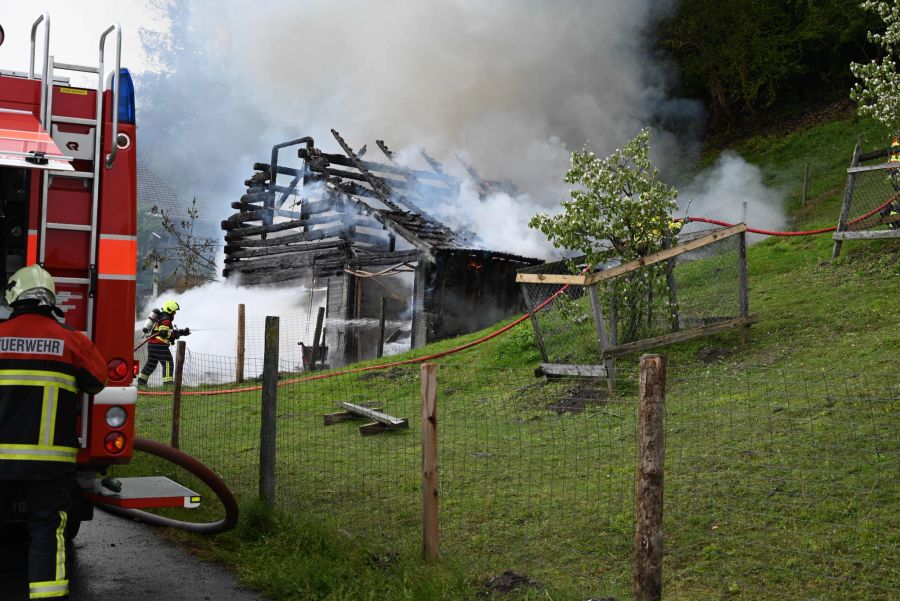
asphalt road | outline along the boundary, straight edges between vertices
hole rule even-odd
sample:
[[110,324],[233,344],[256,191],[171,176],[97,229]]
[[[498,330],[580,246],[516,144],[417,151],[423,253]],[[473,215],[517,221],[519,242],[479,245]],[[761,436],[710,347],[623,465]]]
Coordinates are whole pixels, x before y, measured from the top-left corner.
[[[102,599],[126,598],[130,601],[261,601],[261,596],[238,587],[233,576],[221,567],[200,561],[185,551],[159,538],[152,528],[111,516],[97,510],[93,521],[82,524],[81,530],[75,541],[70,601],[96,601]],[[23,553],[4,551],[0,566],[0,601],[26,601],[28,597]]]

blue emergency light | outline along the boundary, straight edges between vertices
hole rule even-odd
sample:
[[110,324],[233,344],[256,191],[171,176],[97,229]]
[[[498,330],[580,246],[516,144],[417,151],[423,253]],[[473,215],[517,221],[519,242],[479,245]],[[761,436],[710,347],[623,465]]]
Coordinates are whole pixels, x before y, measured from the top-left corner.
[[120,70],[118,110],[119,123],[124,123],[135,124],[135,98],[133,82],[129,72],[125,67]]

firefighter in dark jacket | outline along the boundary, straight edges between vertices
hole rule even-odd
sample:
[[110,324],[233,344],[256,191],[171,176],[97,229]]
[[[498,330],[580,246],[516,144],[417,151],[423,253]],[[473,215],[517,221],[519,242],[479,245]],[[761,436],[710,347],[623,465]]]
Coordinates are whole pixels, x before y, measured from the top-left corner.
[[165,303],[150,331],[150,338],[148,344],[148,359],[138,378],[138,385],[143,386],[147,385],[149,378],[159,363],[162,367],[162,381],[164,385],[170,385],[174,383],[173,359],[170,347],[178,337],[189,334],[189,329],[179,330],[174,327],[174,320],[175,314],[180,308],[177,302],[170,300]]
[[55,305],[55,285],[49,273],[36,264],[17,270],[8,283],[6,298],[13,311],[9,319],[0,324],[0,524],[6,521],[13,501],[24,501],[28,506],[27,523],[30,539],[28,558],[29,598],[34,599],[64,599],[68,594],[65,540],[68,499],[73,487],[78,444],[76,430],[79,392],[94,394],[103,389],[107,380],[106,362],[91,341],[83,334],[60,324],[55,317],[63,314]]

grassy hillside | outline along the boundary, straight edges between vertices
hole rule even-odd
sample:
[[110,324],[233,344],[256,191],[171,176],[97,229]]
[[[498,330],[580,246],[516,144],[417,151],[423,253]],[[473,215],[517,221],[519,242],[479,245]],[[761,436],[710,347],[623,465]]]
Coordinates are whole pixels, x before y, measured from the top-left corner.
[[[253,393],[190,400],[185,407],[186,450],[208,460],[237,488],[245,513],[239,530],[213,539],[176,536],[199,553],[232,566],[244,582],[278,599],[475,599],[493,589],[489,577],[510,568],[540,582],[517,589],[512,598],[584,599],[590,594],[627,598],[633,511],[635,357],[620,361],[621,382],[616,396],[564,382],[543,384],[530,373],[539,360],[528,321],[490,342],[440,360],[444,557],[432,566],[419,560],[418,432],[361,439],[350,425],[322,427],[320,415],[334,410],[334,399],[377,401],[392,413],[416,418],[418,387],[415,367],[284,387],[279,398],[279,466],[283,509],[273,514],[254,503],[258,395]],[[673,486],[667,505],[666,589],[670,599],[854,598],[861,589],[874,599],[888,599],[896,590],[859,588],[858,573],[900,588],[897,528],[875,532],[900,511],[892,484],[897,478],[896,446],[883,450],[880,443],[897,439],[898,400],[874,396],[867,405],[861,391],[897,389],[896,362],[900,344],[900,241],[845,243],[841,258],[831,261],[831,237],[827,236],[768,239],[749,248],[750,310],[760,319],[747,336],[735,333],[678,344],[661,351],[669,357],[671,453],[667,448],[667,479]],[[858,135],[867,149],[885,143],[871,123],[850,117],[786,135],[749,139],[734,150],[763,169],[767,184],[784,190],[795,230],[836,224],[850,153]],[[140,429],[147,436],[166,437],[168,401],[160,397],[143,400]],[[397,359],[441,351],[481,337],[483,332],[432,345]],[[804,163],[812,164],[808,206],[798,207]],[[857,375],[875,383],[856,390]],[[818,571],[823,557],[829,562],[827,577]],[[783,533],[773,545],[770,532]]]

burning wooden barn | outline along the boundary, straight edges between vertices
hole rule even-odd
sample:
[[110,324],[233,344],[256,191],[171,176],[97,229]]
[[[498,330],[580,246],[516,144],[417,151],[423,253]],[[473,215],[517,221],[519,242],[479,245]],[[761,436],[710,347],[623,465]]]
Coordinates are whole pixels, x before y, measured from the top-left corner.
[[[335,130],[331,130],[343,153],[326,153],[317,148],[313,139],[306,137],[273,146],[269,163],[256,163],[245,194],[231,206],[239,211],[221,223],[225,232],[225,277],[239,277],[243,285],[290,285],[291,281],[326,289],[326,324],[323,342],[328,348],[328,363],[335,365],[373,357],[380,352],[380,336],[413,348],[435,341],[481,329],[517,312],[523,304],[515,280],[517,270],[542,261],[477,247],[477,238],[469,232],[452,230],[427,213],[427,207],[456,200],[462,181],[446,172],[441,165],[423,151],[419,152],[427,168],[415,169],[400,164],[382,140],[375,142],[383,158],[379,163],[365,158],[366,146],[354,151]],[[494,191],[515,191],[508,182],[483,180],[472,167],[462,162],[482,198]],[[281,151],[299,146],[296,166],[279,163]],[[379,328],[382,313],[388,326]]]

